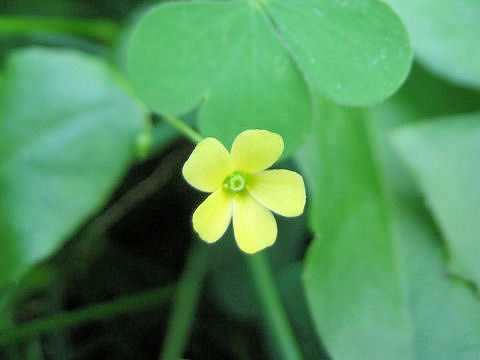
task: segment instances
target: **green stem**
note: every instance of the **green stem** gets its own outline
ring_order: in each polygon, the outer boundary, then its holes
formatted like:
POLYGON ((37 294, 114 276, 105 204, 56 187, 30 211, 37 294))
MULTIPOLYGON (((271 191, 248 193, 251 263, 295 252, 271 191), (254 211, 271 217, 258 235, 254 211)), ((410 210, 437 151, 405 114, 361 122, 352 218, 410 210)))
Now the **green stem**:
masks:
POLYGON ((264 253, 246 256, 246 261, 250 270, 251 276, 257 292, 270 328, 278 346, 284 359, 289 360, 297 360, 302 359, 301 352, 293 331, 290 325, 286 311, 282 303, 279 292, 276 286, 270 265, 264 253))
POLYGON ((42 17, 32 16, 0 15, 0 33, 23 34, 30 34, 42 32, 45 33, 64 33, 96 39, 105 43, 112 43, 118 35, 120 28, 116 23, 108 20, 90 20, 50 17, 46 18, 42 17))
POLYGON ((202 141, 204 138, 201 134, 196 131, 186 124, 181 120, 175 117, 166 115, 163 115, 163 119, 168 123, 179 131, 183 135, 194 143, 198 143, 202 141))
POLYGON ((83 309, 74 311, 61 313, 50 317, 33 320, 13 328, 7 329, 0 333, 0 346, 45 333, 57 330, 77 326, 91 322, 110 318, 120 315, 155 307, 165 303, 171 298, 174 286, 170 286, 164 287, 106 302, 83 309))
POLYGON ((189 336, 190 331, 194 321, 194 317, 203 283, 207 271, 208 263, 208 251, 206 246, 195 240, 189 252, 181 279, 177 287, 172 312, 170 316, 167 332, 159 359, 164 360, 180 359, 189 336))
MULTIPOLYGON (((252 279, 263 307, 264 312, 270 327, 283 356, 287 360, 298 360, 302 359, 300 349, 291 327, 279 293, 275 283, 271 268, 264 254, 260 254, 247 256, 246 260, 249 267, 252 279)), ((185 136, 195 143, 202 141, 203 137, 179 119, 174 117, 164 116, 165 120, 180 131, 185 136)), ((164 351, 161 359, 164 360, 176 359, 180 357, 184 342, 180 342, 181 346, 177 344, 177 351, 168 352, 164 351)), ((189 327, 191 324, 191 315, 188 319, 184 313, 172 314, 171 325, 176 323, 172 321, 181 317, 184 321, 188 321, 189 327)), ((178 301, 189 302, 188 295, 190 291, 185 291, 185 295, 183 299, 179 296, 178 301)), ((173 337, 173 335, 167 334, 167 341, 169 336, 173 337)), ((188 273, 186 268, 184 277, 188 273)), ((175 305, 180 308, 180 304, 175 305)), ((180 313, 180 309, 173 309, 179 311, 180 313)))
MULTIPOLYGON (((28 360, 44 360, 42 345, 40 338, 36 337, 31 339, 25 345, 25 359, 28 360)), ((54 354, 57 356, 57 353, 54 354)))

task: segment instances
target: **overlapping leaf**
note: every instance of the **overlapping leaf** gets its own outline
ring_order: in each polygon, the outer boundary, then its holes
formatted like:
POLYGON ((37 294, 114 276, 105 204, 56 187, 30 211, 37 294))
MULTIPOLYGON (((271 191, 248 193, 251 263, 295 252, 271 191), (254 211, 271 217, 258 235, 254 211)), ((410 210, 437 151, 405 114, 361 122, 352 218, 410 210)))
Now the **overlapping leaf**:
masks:
POLYGON ((71 50, 49 50, 38 48, 31 48, 14 52, 8 59, 0 93, 0 202, 0 289, 26 272, 28 268, 56 251, 74 230, 104 203, 133 157, 135 149, 134 139, 143 121, 143 114, 135 100, 128 95, 121 85, 121 80, 104 61, 71 50))
POLYGON ((476 0, 464 0, 460 1, 452 0, 423 0, 419 1, 403 0, 386 0, 401 16, 408 28, 416 55, 419 59, 433 71, 457 83, 478 88, 480 87, 480 35, 480 2, 476 0))
POLYGON ((399 104, 386 104, 388 111, 376 111, 375 116, 365 111, 342 108, 335 105, 322 103, 323 110, 315 124, 314 135, 300 156, 312 189, 310 216, 311 226, 319 236, 308 251, 305 265, 304 284, 310 309, 317 329, 334 360, 383 359, 396 360, 414 359, 423 360, 469 360, 480 357, 480 302, 470 287, 446 276, 444 268, 446 261, 440 237, 436 231, 420 198, 402 166, 385 144, 386 132, 396 121, 404 121, 399 104))

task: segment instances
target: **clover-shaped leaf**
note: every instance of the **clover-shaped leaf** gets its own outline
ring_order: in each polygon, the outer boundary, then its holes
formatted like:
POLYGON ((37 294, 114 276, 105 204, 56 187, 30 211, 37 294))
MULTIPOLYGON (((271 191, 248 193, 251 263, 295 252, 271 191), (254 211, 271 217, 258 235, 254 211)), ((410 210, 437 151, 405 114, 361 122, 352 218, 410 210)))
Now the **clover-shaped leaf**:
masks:
POLYGON ((411 51, 408 36, 401 22, 394 12, 383 2, 375 0, 272 0, 267 2, 267 9, 278 29, 280 36, 284 41, 308 82, 337 103, 348 105, 368 105, 381 101, 396 91, 405 78, 409 70, 411 61, 411 51))
POLYGON ((311 117, 309 87, 316 87, 325 95, 338 102, 353 105, 366 105, 380 101, 395 92, 407 75, 411 61, 411 51, 407 34, 400 20, 388 6, 377 0, 337 1, 333 0, 271 1, 235 1, 224 2, 202 1, 173 3, 158 6, 146 15, 133 33, 128 63, 131 79, 139 95, 152 110, 171 115, 182 114, 199 106, 199 126, 204 135, 215 136, 230 145, 237 133, 248 128, 264 128, 278 133, 285 138, 287 156, 300 144, 308 131, 311 117))

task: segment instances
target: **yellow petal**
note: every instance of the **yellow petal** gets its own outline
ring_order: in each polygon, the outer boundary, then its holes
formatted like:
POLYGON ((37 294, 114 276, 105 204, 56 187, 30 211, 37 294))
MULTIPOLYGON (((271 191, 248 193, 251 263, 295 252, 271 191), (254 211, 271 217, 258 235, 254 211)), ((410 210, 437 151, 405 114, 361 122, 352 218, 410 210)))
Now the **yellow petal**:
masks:
POLYGON ((183 167, 182 173, 187 182, 199 190, 207 192, 212 192, 220 188, 224 180, 232 172, 232 164, 230 155, 223 145, 217 140, 213 138, 206 138, 197 145, 183 167))
POLYGON ((271 245, 275 242, 277 234, 277 225, 272 213, 261 205, 254 199, 246 193, 234 197, 233 206, 233 223, 235 239, 239 248, 243 251, 251 254, 259 251, 271 245))
POLYGON ((209 243, 217 241, 226 231, 230 223, 232 215, 232 195, 223 189, 219 189, 208 196, 206 200, 197 208, 193 215, 193 225, 194 229, 199 235, 201 239, 209 243))
POLYGON ((303 213, 306 198, 304 182, 302 176, 295 172, 287 170, 268 170, 258 173, 249 175, 248 180, 248 191, 258 202, 267 208, 283 216, 290 217, 297 216, 303 213))
POLYGON ((235 169, 247 172, 256 172, 268 168, 279 158, 283 151, 284 145, 282 137, 275 133, 265 130, 248 130, 239 134, 234 141, 232 146, 231 153, 235 169))

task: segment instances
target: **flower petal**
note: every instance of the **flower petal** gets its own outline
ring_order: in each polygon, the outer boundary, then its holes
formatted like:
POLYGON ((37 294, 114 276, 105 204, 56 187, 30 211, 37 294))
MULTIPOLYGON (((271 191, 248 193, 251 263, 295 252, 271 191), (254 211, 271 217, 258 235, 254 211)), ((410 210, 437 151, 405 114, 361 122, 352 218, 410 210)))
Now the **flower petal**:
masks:
POLYGON ((295 172, 287 170, 268 170, 254 174, 250 174, 248 178, 248 191, 258 202, 267 208, 283 216, 290 217, 297 216, 303 213, 306 200, 305 187, 303 179, 301 175, 295 172))
POLYGON ((271 166, 279 158, 283 151, 284 145, 282 137, 275 133, 265 130, 248 130, 239 134, 234 141, 232 146, 231 153, 235 169, 247 172, 255 172, 263 170, 271 166))
POLYGON ((235 239, 239 248, 243 251, 251 254, 259 251, 271 245, 275 242, 277 234, 277 227, 276 222, 272 213, 261 205, 247 193, 235 196, 233 203, 233 223, 235 239))
POLYGON ((232 195, 223 189, 219 189, 208 196, 204 202, 197 208, 193 215, 193 225, 194 229, 199 235, 201 239, 209 243, 212 243, 218 240, 226 231, 230 223, 232 215, 232 195))
POLYGON ((220 188, 224 180, 232 171, 232 163, 230 155, 223 145, 217 139, 211 138, 206 138, 197 145, 183 167, 182 173, 187 182, 199 190, 207 192, 212 192, 220 188))

